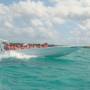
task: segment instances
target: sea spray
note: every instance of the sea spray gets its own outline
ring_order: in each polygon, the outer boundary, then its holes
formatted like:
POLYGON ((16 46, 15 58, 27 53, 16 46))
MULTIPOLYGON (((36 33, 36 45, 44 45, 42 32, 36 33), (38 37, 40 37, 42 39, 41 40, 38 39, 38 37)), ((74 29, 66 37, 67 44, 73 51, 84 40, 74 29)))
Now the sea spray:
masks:
POLYGON ((27 55, 20 53, 19 53, 15 51, 7 51, 0 54, 0 60, 2 60, 4 58, 11 58, 24 59, 28 59, 38 57, 34 55, 27 55))

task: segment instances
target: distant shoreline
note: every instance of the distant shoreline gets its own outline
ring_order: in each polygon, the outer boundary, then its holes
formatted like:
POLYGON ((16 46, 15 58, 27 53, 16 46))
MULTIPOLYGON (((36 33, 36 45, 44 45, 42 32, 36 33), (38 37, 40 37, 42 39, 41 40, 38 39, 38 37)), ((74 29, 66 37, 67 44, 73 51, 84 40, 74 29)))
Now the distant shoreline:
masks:
POLYGON ((82 48, 90 48, 90 46, 82 46, 82 48))

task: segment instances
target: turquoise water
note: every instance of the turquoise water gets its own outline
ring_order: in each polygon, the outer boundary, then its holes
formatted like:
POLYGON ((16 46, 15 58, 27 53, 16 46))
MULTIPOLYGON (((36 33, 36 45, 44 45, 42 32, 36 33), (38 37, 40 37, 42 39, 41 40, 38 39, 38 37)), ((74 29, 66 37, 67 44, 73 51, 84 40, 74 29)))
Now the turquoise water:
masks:
POLYGON ((5 58, 1 58, 0 61, 0 90, 90 90, 90 49, 88 48, 81 48, 77 51, 72 53, 72 54, 58 58, 58 57, 53 58, 49 57, 45 57, 31 58, 27 59, 23 58, 20 59, 16 57, 12 58, 11 57, 5 58))

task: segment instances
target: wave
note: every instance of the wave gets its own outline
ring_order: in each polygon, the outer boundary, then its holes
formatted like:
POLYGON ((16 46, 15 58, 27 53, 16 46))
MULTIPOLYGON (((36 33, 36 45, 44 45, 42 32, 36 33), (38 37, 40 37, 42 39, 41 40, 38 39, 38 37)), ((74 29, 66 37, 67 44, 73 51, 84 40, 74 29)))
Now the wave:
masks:
POLYGON ((7 51, 0 54, 0 60, 7 58, 11 58, 24 59, 28 59, 37 57, 39 56, 32 55, 28 55, 24 54, 14 51, 7 51))

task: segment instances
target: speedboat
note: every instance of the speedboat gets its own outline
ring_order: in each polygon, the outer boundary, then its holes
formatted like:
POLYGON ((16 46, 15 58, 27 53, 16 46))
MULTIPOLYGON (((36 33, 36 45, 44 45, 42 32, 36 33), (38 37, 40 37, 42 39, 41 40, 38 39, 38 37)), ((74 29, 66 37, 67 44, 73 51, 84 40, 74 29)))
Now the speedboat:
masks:
POLYGON ((39 44, 35 44, 27 43, 29 44, 25 43, 12 43, 2 42, 0 45, 0 52, 10 52, 15 51, 22 54, 26 55, 30 55, 41 56, 41 57, 46 56, 55 56, 53 57, 58 56, 62 56, 67 55, 77 50, 79 48, 75 47, 67 46, 56 45, 52 45, 47 43, 39 44))

